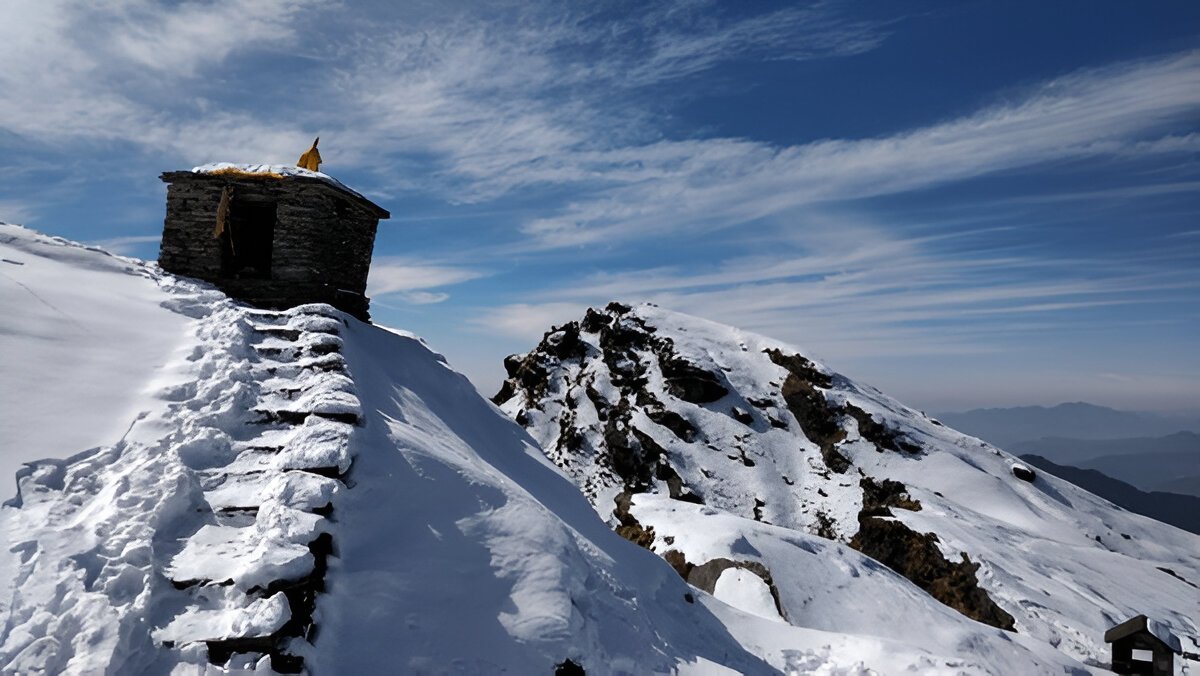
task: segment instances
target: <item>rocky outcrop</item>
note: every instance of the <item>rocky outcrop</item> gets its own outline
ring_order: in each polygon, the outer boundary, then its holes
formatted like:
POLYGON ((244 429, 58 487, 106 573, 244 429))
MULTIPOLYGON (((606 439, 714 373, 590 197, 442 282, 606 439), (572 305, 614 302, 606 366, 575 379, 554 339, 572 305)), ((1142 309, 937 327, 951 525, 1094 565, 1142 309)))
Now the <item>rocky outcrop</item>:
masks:
POLYGON ((964 555, 961 562, 948 561, 938 550, 936 534, 915 532, 895 517, 893 510, 920 511, 923 505, 901 481, 871 473, 870 466, 857 460, 865 452, 918 459, 925 451, 913 436, 846 393, 845 382, 799 353, 770 345, 753 354, 745 343, 738 347, 692 340, 688 332, 706 327, 672 327, 647 321, 647 313, 615 302, 602 309, 589 309, 582 320, 551 329, 533 351, 504 361, 509 377, 493 400, 538 436, 551 459, 571 475, 622 536, 661 555, 690 583, 709 591, 722 570, 734 565, 752 571, 771 586, 781 615, 787 616, 765 563, 722 556, 698 565, 688 562, 661 521, 657 530, 638 521, 633 496, 653 492, 681 501, 705 504, 758 523, 782 525, 845 543, 905 576, 938 600, 974 619, 1012 630, 1014 620, 978 586, 977 565, 964 555), (727 364, 732 355, 739 355, 737 362, 767 378, 736 389, 731 378, 747 379, 727 364))
POLYGON ((767 586, 780 617, 786 618, 786 613, 780 600, 779 592, 768 568, 758 561, 740 561, 719 557, 698 565, 689 562, 683 553, 674 548, 663 553, 664 558, 680 576, 693 586, 709 593, 714 593, 717 581, 723 572, 731 568, 746 570, 760 578, 767 586))
POLYGON ((937 546, 938 538, 934 533, 918 533, 899 521, 865 514, 860 519, 860 529, 849 542, 850 546, 882 563, 905 577, 939 601, 973 619, 1012 632, 1015 625, 1013 616, 999 607, 979 585, 976 575, 979 565, 972 562, 966 553, 961 553, 961 562, 951 562, 943 557, 937 546))

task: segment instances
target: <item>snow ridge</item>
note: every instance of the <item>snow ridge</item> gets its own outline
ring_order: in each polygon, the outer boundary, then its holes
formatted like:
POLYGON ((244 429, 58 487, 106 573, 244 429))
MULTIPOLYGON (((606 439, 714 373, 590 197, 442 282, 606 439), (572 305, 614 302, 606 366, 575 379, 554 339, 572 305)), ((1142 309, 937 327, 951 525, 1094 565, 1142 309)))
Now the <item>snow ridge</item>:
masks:
MULTIPOLYGON (((165 335, 181 342, 160 368, 146 368, 138 380, 149 394, 108 410, 133 419, 118 440, 68 458, 37 461, 21 472, 19 497, 0 508, 0 673, 183 673, 550 673, 571 661, 593 675, 639 673, 775 673, 784 663, 783 649, 807 649, 814 640, 749 648, 729 628, 751 617, 694 594, 660 559, 616 536, 527 436, 416 336, 366 324, 323 305, 270 313, 237 305, 207 285, 173 277, 148 266, 14 228, 4 254, 30 262, 15 273, 36 293, 52 285, 59 300, 72 301, 80 279, 109 288, 134 278, 135 292, 112 299, 113 324, 168 306, 165 335), (109 276, 98 280, 83 273, 98 266, 109 276)), ((87 347, 95 336, 66 330, 23 306, 36 303, 30 294, 10 303, 28 337, 13 358, 37 354, 43 329, 64 342, 63 353, 87 347)), ((112 423, 98 419, 74 438, 95 438, 112 423)), ((51 372, 60 365, 41 357, 27 372, 51 372)), ((76 319, 59 311, 59 323, 76 319)))

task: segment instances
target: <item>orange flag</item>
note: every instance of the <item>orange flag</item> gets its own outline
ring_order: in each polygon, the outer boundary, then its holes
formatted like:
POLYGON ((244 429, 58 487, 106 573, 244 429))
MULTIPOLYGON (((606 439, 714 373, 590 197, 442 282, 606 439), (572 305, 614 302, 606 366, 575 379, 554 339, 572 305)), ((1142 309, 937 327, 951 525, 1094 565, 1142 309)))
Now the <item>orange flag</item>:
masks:
POLYGON ((322 161, 317 146, 319 140, 318 136, 310 149, 303 153, 298 162, 297 166, 314 172, 319 171, 319 166, 322 161))

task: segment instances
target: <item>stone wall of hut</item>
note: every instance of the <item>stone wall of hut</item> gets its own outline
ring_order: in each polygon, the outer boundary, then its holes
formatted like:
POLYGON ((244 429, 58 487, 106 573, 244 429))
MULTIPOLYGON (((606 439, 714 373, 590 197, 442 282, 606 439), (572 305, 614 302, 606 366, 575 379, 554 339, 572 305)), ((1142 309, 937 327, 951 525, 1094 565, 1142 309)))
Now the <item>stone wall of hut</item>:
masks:
POLYGON ((163 175, 163 180, 169 182, 165 222, 159 260, 163 270, 210 281, 230 295, 262 307, 283 308, 314 302, 325 302, 366 319, 369 301, 364 295, 379 218, 340 190, 319 180, 250 175, 229 175, 174 172, 163 175), (214 236, 218 207, 224 187, 232 187, 235 207, 239 200, 274 202, 276 211, 269 279, 242 278, 222 272, 222 241, 214 236))

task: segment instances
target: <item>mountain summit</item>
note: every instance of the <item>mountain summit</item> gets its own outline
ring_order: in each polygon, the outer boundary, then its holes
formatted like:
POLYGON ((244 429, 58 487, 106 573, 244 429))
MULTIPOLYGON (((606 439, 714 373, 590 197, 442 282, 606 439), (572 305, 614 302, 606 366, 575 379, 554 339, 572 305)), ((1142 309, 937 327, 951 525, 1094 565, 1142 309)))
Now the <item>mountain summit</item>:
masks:
POLYGON ((791 625, 909 643, 936 655, 974 655, 959 664, 1002 673, 1032 673, 1048 670, 1049 650, 1078 665, 1103 666, 1110 658, 1102 634, 1115 623, 1141 613, 1160 618, 1182 635, 1195 637, 1200 578, 1200 541, 1190 533, 1129 513, 1053 476, 1031 470, 1009 455, 833 371, 792 346, 738 329, 649 306, 610 305, 548 332, 534 351, 506 359, 507 379, 494 401, 538 440, 547 455, 579 486, 601 516, 623 536, 661 555, 687 581, 736 607, 791 625))

